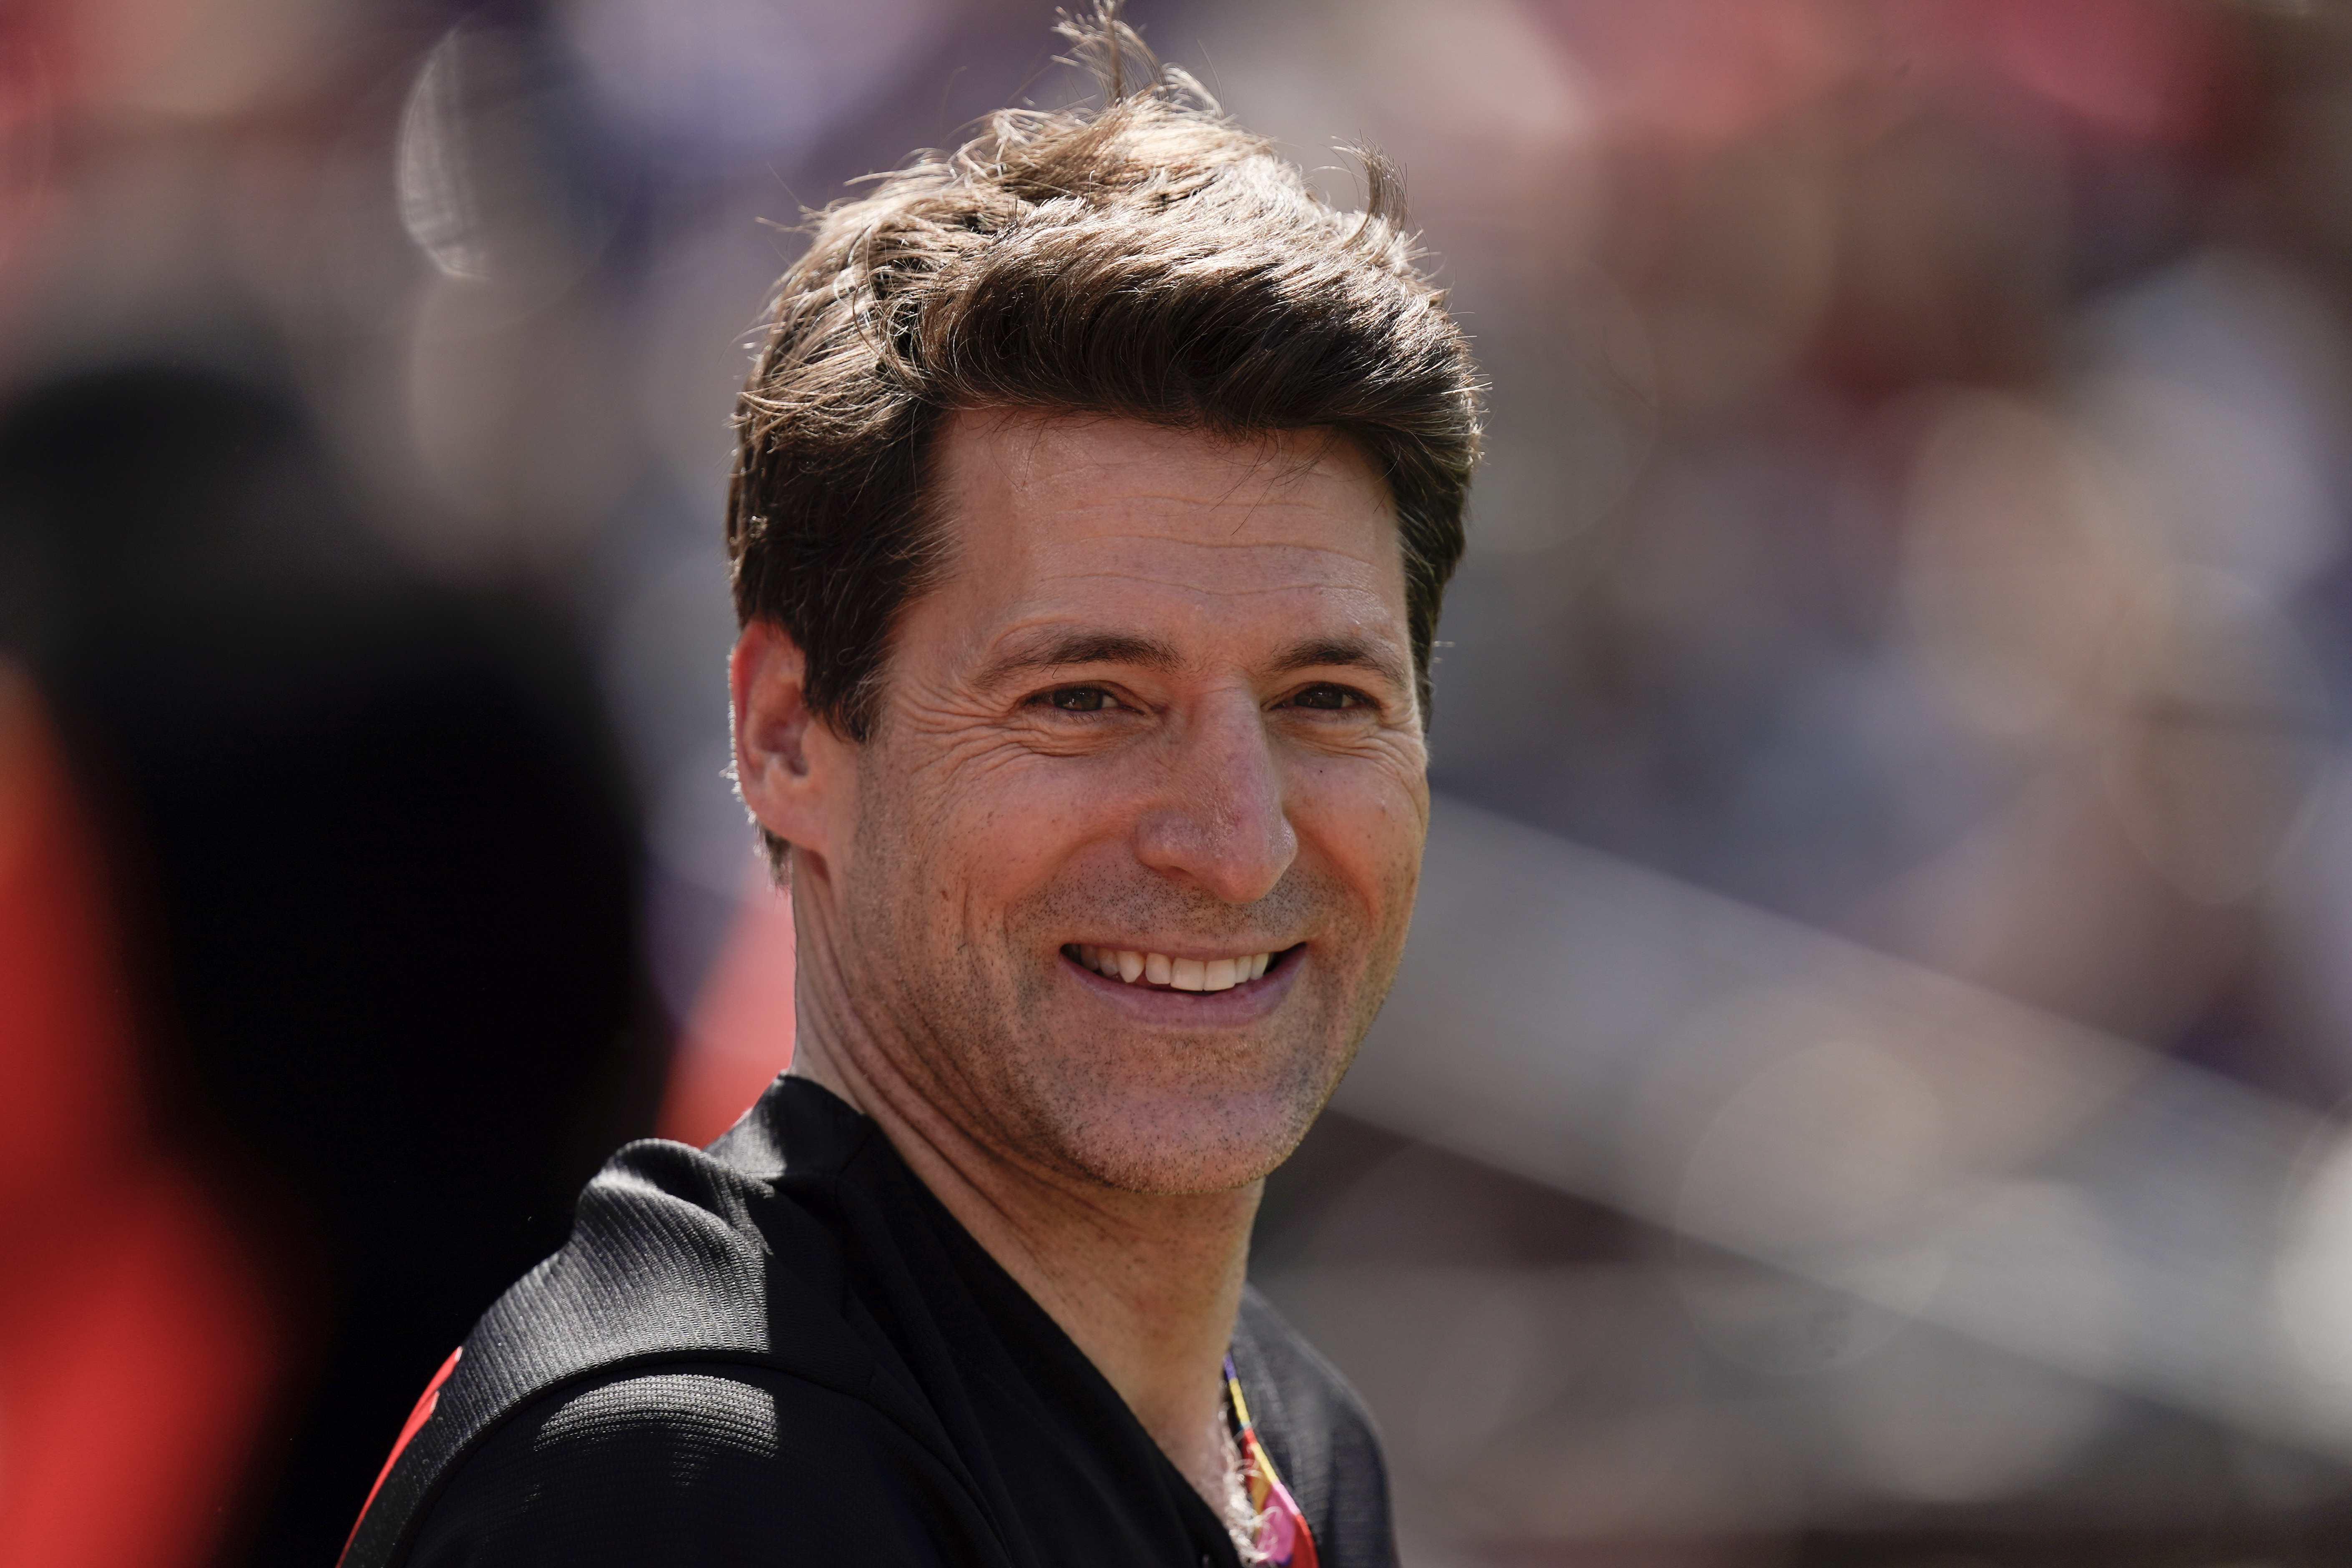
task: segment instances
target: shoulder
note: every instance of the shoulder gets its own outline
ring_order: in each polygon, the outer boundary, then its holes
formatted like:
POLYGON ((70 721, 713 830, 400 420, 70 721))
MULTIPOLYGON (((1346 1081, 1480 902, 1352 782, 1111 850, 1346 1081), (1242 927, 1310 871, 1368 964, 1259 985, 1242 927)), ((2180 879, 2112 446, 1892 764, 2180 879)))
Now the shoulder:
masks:
POLYGON ((491 1447, 541 1448, 564 1461, 556 1477, 581 1476, 581 1456, 646 1451, 695 1455, 710 1445, 720 1472, 747 1441, 740 1399, 722 1388, 609 1375, 618 1369, 704 1362, 734 1369, 737 1385, 760 1388, 754 1368, 776 1375, 767 1386, 792 1389, 802 1405, 824 1398, 871 1407, 867 1420, 924 1429, 924 1413, 877 1364, 875 1344, 853 1323, 836 1220, 825 1200, 829 1172, 797 1180, 674 1144, 646 1140, 619 1151, 582 1194, 567 1245, 505 1293, 476 1325, 446 1377, 426 1396, 356 1528, 343 1561, 352 1568, 418 1561, 407 1546, 456 1476, 491 1447), (629 1389, 582 1406, 537 1437, 514 1437, 574 1400, 618 1381, 629 1389), (666 1398, 667 1393, 698 1386, 713 1396, 700 1401, 666 1398))
POLYGON ((1253 1286, 1245 1291, 1234 1341, 1234 1363, 1260 1436, 1316 1536, 1319 1560, 1330 1568, 1391 1568, 1396 1560, 1385 1462, 1376 1425, 1357 1392, 1253 1286))
POLYGON ((410 1561, 419 1568, 708 1564, 773 1561, 780 1541, 813 1560, 908 1563, 984 1562, 993 1554, 966 1489, 935 1454, 880 1411, 857 1398, 768 1366, 689 1361, 589 1377, 526 1404, 459 1465, 428 1513, 410 1561))

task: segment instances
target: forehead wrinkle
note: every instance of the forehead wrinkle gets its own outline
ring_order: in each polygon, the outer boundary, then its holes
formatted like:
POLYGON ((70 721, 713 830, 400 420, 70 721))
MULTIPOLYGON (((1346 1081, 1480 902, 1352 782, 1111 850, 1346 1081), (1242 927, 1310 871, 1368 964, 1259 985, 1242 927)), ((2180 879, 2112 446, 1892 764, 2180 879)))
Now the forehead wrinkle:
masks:
POLYGON ((1223 497, 1212 497, 1180 493, 1129 492, 1110 497, 1090 494, 1056 502, 1057 507, 1071 517, 1087 517, 1104 512, 1150 508, 1157 514, 1171 511, 1204 517, 1213 515, 1222 521, 1224 516, 1238 509, 1244 526, 1260 514, 1299 514, 1320 519, 1341 516, 1341 509, 1314 498, 1262 497, 1245 501, 1234 499, 1231 491, 1223 497))
POLYGON ((1265 595, 1299 593, 1360 595, 1379 599, 1378 591, 1370 584, 1315 581, 1267 584, 1231 584, 1202 585, 1169 583, 1165 579, 1143 574, 1106 570, 1097 571, 1057 574, 1047 580, 1058 583, 1077 583, 1094 581, 1130 581, 1192 597, 1237 598, 1265 595))
POLYGON ((1380 577, 1390 569, 1376 548, 1364 553, 1321 540, 1218 538, 1177 538, 1147 529, 1100 534, 1066 544, 1040 562, 1040 575, 1056 580, 1096 575, 1134 577, 1151 581, 1154 559, 1168 559, 1183 552, 1212 552, 1214 557, 1229 559, 1238 552, 1256 557, 1270 566, 1293 557, 1299 570, 1309 571, 1336 559, 1380 577), (1114 561, 1090 568, 1086 558, 1114 552, 1114 561))
MULTIPOLYGON (((1336 550, 1330 546, 1315 546, 1259 538, 1171 538, 1165 534, 1104 534, 1086 541, 1087 546, 1120 546, 1137 539, 1153 546, 1171 546, 1178 550, 1213 550, 1217 552, 1285 550, 1314 559, 1328 559, 1329 556, 1378 572, 1381 561, 1366 555, 1357 555, 1351 550, 1336 550)), ((1087 552, 1086 546, 1072 546, 1056 553, 1055 560, 1087 552)), ((1136 571, 1151 576, 1148 564, 1136 561, 1136 571)), ((1139 552, 1124 552, 1124 559, 1133 559, 1139 552)), ((1110 567, 1103 567, 1100 573, 1110 573, 1110 567)), ((1084 576, 1096 576, 1096 571, 1087 571, 1084 576)))
MULTIPOLYGON (((1343 508, 1366 499, 1360 480, 1373 478, 1368 469, 1354 473, 1328 460, 1339 444, 1335 438, 1310 454, 1284 455, 1265 448, 1245 465, 1210 464, 1185 467, 1181 476, 1189 480, 1222 469, 1231 475, 1230 483, 1192 491, 1167 492, 1151 486, 1127 492, 1124 499, 1167 501, 1220 509, 1238 505, 1251 511, 1272 507, 1328 507, 1330 499, 1307 494, 1318 489, 1340 496, 1343 508), (1255 494, 1245 500, 1235 499, 1255 486, 1255 494)), ((1149 453, 1095 458, 1039 474, 1034 453, 1018 478, 1006 476, 1017 486, 1045 493, 1066 487, 1091 489, 1105 476, 1144 469, 1156 479, 1167 472, 1161 454, 1149 453)), ((1385 490, 1375 478, 1373 500, 1385 503, 1385 490)), ((1378 509, 1386 516, 1391 508, 1379 503, 1378 509)))

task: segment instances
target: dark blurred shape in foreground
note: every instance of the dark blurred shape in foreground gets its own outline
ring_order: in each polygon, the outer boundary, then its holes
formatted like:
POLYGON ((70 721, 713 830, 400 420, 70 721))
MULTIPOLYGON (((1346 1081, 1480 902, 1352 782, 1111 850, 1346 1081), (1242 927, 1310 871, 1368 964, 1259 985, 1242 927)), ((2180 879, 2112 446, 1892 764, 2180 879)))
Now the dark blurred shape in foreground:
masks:
POLYGON ((0 1251, 12 1260, 0 1288, 0 1400, 19 1439, 0 1473, 0 1562, 121 1568, 203 1561, 218 1542, 220 1500, 236 1486, 270 1400, 284 1384, 278 1319, 261 1272, 212 1193, 157 1142, 138 1094, 134 1037, 98 861, 37 695, 18 670, 0 663, 0 1251))
MULTIPOLYGON (((159 1140, 194 1170, 264 1265, 288 1359, 273 1425, 248 1459, 241 1528, 256 1563, 329 1563, 414 1394, 488 1300, 562 1239, 574 1191, 610 1147, 650 1128, 666 1050, 638 952, 640 858, 633 805, 577 650, 553 619, 526 602, 411 580, 369 553, 301 420, 269 392, 195 370, 146 366, 79 377, 21 396, 0 424, 0 634, 24 656, 50 707, 110 873, 137 1011, 147 1106, 159 1140)), ((110 1419, 135 1427, 155 1390, 122 1386, 110 1419)), ((108 1094, 83 1107, 82 1139, 124 1108, 108 1094)))

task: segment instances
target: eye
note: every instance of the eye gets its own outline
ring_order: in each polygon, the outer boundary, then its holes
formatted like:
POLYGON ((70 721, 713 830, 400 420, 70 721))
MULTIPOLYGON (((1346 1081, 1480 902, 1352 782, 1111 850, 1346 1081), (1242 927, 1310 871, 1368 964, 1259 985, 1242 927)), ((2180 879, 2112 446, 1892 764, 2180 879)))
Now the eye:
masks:
POLYGON ((1099 712, 1118 706, 1115 698, 1102 688, 1090 686, 1071 686, 1055 689, 1044 695, 1041 699, 1046 705, 1064 711, 1077 713, 1099 712))
POLYGON ((1312 709, 1337 710, 1368 706, 1368 701, 1362 695, 1345 687, 1329 684, 1318 684, 1305 688, 1289 699, 1290 706, 1312 709))

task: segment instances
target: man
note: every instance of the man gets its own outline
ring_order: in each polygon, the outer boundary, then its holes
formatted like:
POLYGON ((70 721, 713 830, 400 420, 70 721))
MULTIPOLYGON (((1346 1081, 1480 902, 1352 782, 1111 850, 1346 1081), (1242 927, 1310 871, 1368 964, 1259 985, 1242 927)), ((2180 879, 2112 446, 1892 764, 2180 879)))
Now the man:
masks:
POLYGON ((347 1563, 1381 1563, 1394 1560, 1379 1450, 1355 1398, 1243 1282, 1260 1186, 1330 1095, 1387 989, 1404 940, 1424 829, 1427 664, 1440 592, 1456 560, 1478 410, 1464 342, 1411 261, 1379 172, 1366 214, 1336 214, 1107 14, 1072 31, 1109 89, 1097 115, 1003 113, 982 139, 829 211, 778 293, 770 340, 744 395, 729 533, 742 632, 731 666, 739 786, 791 885, 798 936, 798 1042, 792 1071, 706 1154, 656 1142, 625 1148, 583 1196, 572 1242, 493 1308, 427 1395, 360 1522, 347 1563))

